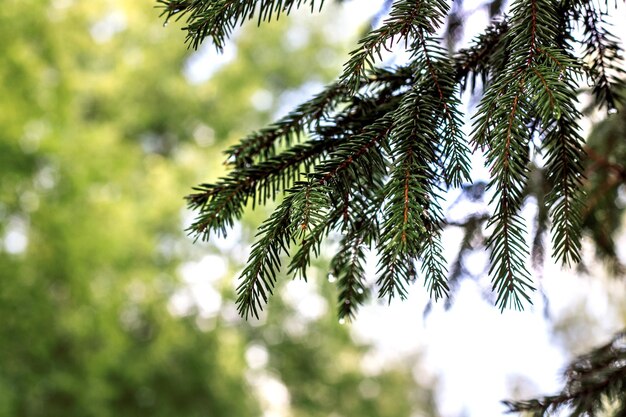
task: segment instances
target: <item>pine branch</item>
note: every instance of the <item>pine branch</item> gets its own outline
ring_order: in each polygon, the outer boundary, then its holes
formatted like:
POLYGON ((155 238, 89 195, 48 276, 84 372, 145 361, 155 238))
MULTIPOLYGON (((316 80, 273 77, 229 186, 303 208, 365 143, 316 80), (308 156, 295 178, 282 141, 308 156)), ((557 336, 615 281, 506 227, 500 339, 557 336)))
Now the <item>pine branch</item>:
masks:
POLYGON ((446 289, 444 264, 438 260, 436 240, 440 231, 436 228, 425 226, 439 223, 441 215, 434 199, 437 195, 435 191, 440 179, 431 168, 437 161, 436 147, 440 139, 432 128, 435 123, 439 99, 422 93, 428 88, 429 78, 406 94, 393 117, 396 122, 391 133, 392 158, 395 164, 386 188, 384 220, 379 250, 381 254, 379 265, 379 297, 390 299, 397 295, 404 299, 406 292, 405 285, 411 283, 415 278, 414 262, 427 250, 428 259, 421 265, 431 289, 437 296, 446 289))
POLYGON ((337 225, 340 221, 342 217, 342 210, 338 209, 334 209, 325 217, 321 223, 310 229, 307 236, 303 238, 297 251, 292 255, 287 274, 307 280, 306 272, 311 262, 311 255, 319 256, 320 252, 320 247, 323 240, 337 225))
POLYGON ((340 320, 344 319, 353 320, 356 316, 359 306, 362 305, 367 298, 368 292, 365 281, 365 274, 363 266, 365 262, 364 242, 361 237, 358 235, 346 236, 342 239, 338 253, 333 259, 331 265, 331 274, 336 277, 339 291, 338 300, 338 316, 340 320))
POLYGON ((584 155, 576 124, 579 115, 575 108, 576 96, 572 74, 578 66, 565 49, 565 37, 553 29, 565 26, 558 24, 558 9, 553 3, 540 0, 517 2, 512 9, 511 28, 509 38, 510 54, 506 72, 490 86, 483 98, 474 132, 476 144, 487 148, 487 158, 494 175, 489 188, 495 188, 496 212, 489 224, 495 228, 487 243, 491 250, 491 272, 500 307, 504 308, 511 296, 515 306, 520 307, 520 295, 527 299, 524 289, 532 289, 528 272, 524 264, 528 253, 521 220, 518 213, 528 178, 528 147, 533 129, 545 139, 542 148, 546 150, 547 164, 552 187, 547 200, 551 207, 554 252, 563 262, 578 261, 580 248, 580 222, 582 162, 584 155))
POLYGON ((240 280, 242 281, 237 288, 237 299, 238 313, 246 319, 251 314, 258 318, 259 312, 267 302, 269 297, 273 292, 276 281, 276 277, 281 265, 281 253, 288 253, 288 249, 293 238, 292 221, 292 207, 295 194, 291 193, 285 198, 274 212, 261 226, 257 235, 261 237, 253 246, 247 265, 243 271, 240 280))
POLYGON ((535 77, 533 96, 536 97, 536 115, 542 122, 543 148, 547 162, 546 167, 547 180, 551 185, 546 201, 550 209, 553 256, 565 264, 580 262, 581 216, 584 195, 582 191, 583 163, 585 156, 582 144, 583 140, 579 133, 578 121, 581 116, 575 105, 577 98, 575 77, 580 66, 568 53, 565 49, 546 47, 540 51, 542 55, 537 60, 542 64, 532 69, 535 77))
POLYGON ((561 410, 567 410, 569 416, 594 416, 607 411, 607 415, 622 416, 626 408, 626 400, 624 396, 626 389, 626 332, 621 332, 609 343, 575 359, 567 368, 565 372, 565 386, 561 394, 523 401, 503 401, 511 413, 528 413, 536 417, 548 416, 561 410))
POLYGON ((501 67, 504 60, 502 56, 506 48, 503 48, 504 43, 503 38, 509 29, 508 20, 504 19, 500 21, 496 21, 486 28, 484 32, 475 38, 472 45, 468 48, 460 50, 455 57, 455 65, 456 71, 455 80, 460 86, 461 91, 465 89, 469 84, 471 92, 475 91, 476 81, 479 77, 483 85, 487 84, 487 80, 491 78, 495 73, 494 66, 501 67))
POLYGON ((156 0, 163 10, 161 16, 165 16, 166 22, 173 17, 177 20, 186 17, 186 26, 182 29, 187 31, 186 42, 196 50, 205 38, 209 37, 216 48, 221 51, 234 28, 256 17, 259 25, 263 22, 269 22, 274 18, 278 19, 282 13, 288 14, 293 10, 308 4, 312 12, 317 8, 321 10, 324 0, 319 0, 319 5, 317 6, 315 0, 265 0, 261 1, 255 0, 156 0))
POLYGON ((582 43, 585 48, 585 58, 591 64, 584 67, 593 84, 592 92, 595 98, 597 107, 604 107, 613 112, 617 107, 618 103, 623 103, 626 98, 623 94, 626 84, 624 77, 626 73, 623 69, 623 52, 618 38, 605 29, 604 13, 599 11, 590 4, 586 2, 583 6, 582 18, 585 37, 582 43))
POLYGON ((484 118, 478 122, 489 127, 478 127, 483 131, 489 129, 490 135, 487 139, 489 148, 486 155, 493 177, 488 186, 496 191, 490 203, 496 202, 495 212, 488 224, 494 229, 486 244, 491 249, 490 258, 491 262, 490 273, 492 277, 494 291, 498 294, 497 304, 503 309, 512 301, 512 305, 517 308, 522 308, 521 297, 529 301, 526 291, 534 289, 530 284, 530 276, 525 266, 528 250, 524 237, 525 233, 522 220, 518 213, 528 172, 528 147, 529 137, 524 123, 527 119, 525 104, 526 98, 523 94, 523 79, 516 82, 514 77, 509 80, 505 79, 485 94, 483 106, 493 109, 490 119, 484 118), (500 101, 497 108, 494 100, 500 101), (512 82, 513 88, 506 88, 512 82))
POLYGON ((425 285, 429 292, 431 299, 436 301, 448 296, 450 289, 448 282, 448 278, 446 261, 443 255, 443 248, 440 235, 441 231, 436 229, 436 223, 427 223, 426 226, 427 231, 425 239, 423 243, 421 258, 421 271, 425 279, 425 285))
POLYGON ((235 219, 240 217, 249 199, 256 203, 265 204, 268 199, 274 200, 277 193, 288 188, 297 180, 303 166, 306 171, 327 152, 334 146, 338 145, 340 141, 322 140, 312 140, 303 144, 299 144, 268 160, 249 167, 244 167, 231 171, 228 176, 213 184, 203 184, 194 188, 198 193, 192 194, 187 197, 190 208, 195 209, 200 209, 201 213, 188 230, 207 241, 211 232, 216 232, 226 236, 226 227, 232 227, 235 219))
POLYGON ((360 46, 352 52, 350 60, 345 64, 344 71, 339 80, 349 86, 352 93, 358 91, 361 78, 367 76, 367 70, 374 67, 374 62, 376 55, 381 60, 383 50, 390 51, 395 43, 404 42, 406 49, 411 45, 411 49, 415 49, 413 43, 425 32, 431 36, 442 24, 447 14, 449 7, 445 1, 439 0, 396 0, 393 5, 389 14, 389 18, 385 20, 380 28, 372 31, 359 41, 360 46))
POLYGON ((354 135, 338 146, 329 154, 328 158, 317 165, 315 171, 309 175, 310 181, 316 181, 322 185, 330 184, 338 194, 343 195, 348 194, 353 186, 363 181, 367 182, 376 176, 372 172, 380 172, 385 173, 386 169, 383 157, 380 151, 380 144, 387 138, 391 124, 391 120, 388 114, 371 124, 366 126, 360 134, 354 135))
POLYGON ((308 101, 302 104, 280 120, 265 128, 241 140, 241 142, 226 151, 227 159, 237 167, 249 165, 259 156, 261 161, 269 159, 276 155, 276 148, 279 143, 287 146, 291 145, 293 139, 297 140, 313 125, 320 125, 338 105, 351 100, 353 95, 348 94, 348 89, 339 83, 335 83, 328 86, 320 93, 308 101))
MULTIPOLYGON (((362 266, 364 247, 375 246, 381 255, 377 280, 380 297, 405 296, 406 286, 417 278, 417 264, 434 299, 448 294, 448 282, 440 235, 447 222, 438 204, 439 194, 451 187, 458 187, 469 179, 469 149, 462 134, 459 92, 481 80, 484 90, 472 134, 473 145, 484 150, 492 176, 488 186, 493 192, 493 214, 489 221, 490 272, 499 307, 522 308, 534 289, 526 266, 529 250, 520 209, 528 195, 538 195, 546 203, 551 221, 553 255, 566 263, 580 261, 580 245, 584 150, 579 132, 576 88, 582 61, 571 53, 573 21, 582 22, 586 33, 584 58, 591 61, 586 76, 596 84, 599 105, 620 106, 618 63, 622 54, 604 27, 602 6, 585 0, 512 0, 510 16, 493 23, 470 47, 451 56, 434 36, 449 11, 444 0, 395 0, 388 19, 364 37, 344 67, 339 80, 271 126, 247 137, 226 152, 234 170, 214 184, 201 184, 188 199, 190 207, 200 212, 189 232, 206 239, 213 230, 225 234, 248 202, 263 204, 283 193, 287 195, 275 213, 264 223, 239 289, 238 307, 243 315, 257 314, 273 288, 281 258, 290 243, 301 242, 289 266, 289 272, 306 278, 306 269, 328 235, 340 228, 345 234, 341 244, 344 250, 333 261, 340 289, 340 316, 351 318, 364 297, 358 289, 365 288, 362 266), (546 191, 530 192, 530 151, 535 146, 545 158, 546 191), (375 60, 399 42, 412 54, 409 64, 391 69, 375 68, 375 60)), ((256 16, 262 22, 304 5, 314 5, 314 1, 270 0, 258 4, 253 0, 160 0, 167 17, 187 18, 188 41, 195 47, 207 36, 220 48, 234 27, 256 16)))
POLYGON ((292 257, 289 265, 288 274, 293 274, 307 280, 306 269, 310 264, 312 251, 315 256, 319 256, 322 239, 334 228, 341 218, 341 210, 331 206, 330 194, 331 190, 325 185, 314 182, 298 182, 292 191, 293 197, 290 229, 294 231, 294 241, 300 241, 300 246, 298 250, 292 257))
POLYGON ((326 223, 327 215, 327 210, 330 205, 329 192, 326 186, 307 182, 298 182, 291 191, 293 194, 291 202, 291 222, 290 229, 296 231, 294 238, 299 239, 303 239, 313 230, 326 223))
POLYGON ((577 124, 568 116, 577 114, 574 108, 569 113, 556 123, 554 130, 548 132, 544 144, 549 162, 546 168, 547 180, 553 185, 546 202, 551 208, 550 215, 552 222, 552 244, 554 252, 554 257, 567 264, 580 262, 582 220, 581 211, 583 206, 582 177, 584 154, 581 144, 582 140, 576 130, 577 124))
POLYGON ((343 220, 342 237, 339 250, 331 262, 331 274, 336 280, 339 291, 338 298, 338 315, 340 320, 344 319, 351 320, 355 318, 358 309, 369 296, 369 290, 366 286, 366 279, 363 267, 366 247, 370 248, 374 242, 378 241, 380 234, 379 214, 382 210, 384 185, 382 176, 374 178, 373 186, 364 189, 365 193, 357 192, 344 196, 342 210, 344 215, 343 220))
POLYGON ((437 159, 439 165, 443 167, 443 176, 447 186, 457 187, 466 182, 470 182, 470 173, 469 150, 466 144, 462 129, 461 113, 459 109, 461 103, 456 86, 454 69, 451 62, 435 41, 423 37, 423 33, 420 33, 421 50, 417 53, 415 58, 425 64, 425 69, 433 90, 431 94, 439 100, 439 111, 434 112, 440 115, 435 123, 437 126, 437 130, 441 132, 443 145, 437 159))

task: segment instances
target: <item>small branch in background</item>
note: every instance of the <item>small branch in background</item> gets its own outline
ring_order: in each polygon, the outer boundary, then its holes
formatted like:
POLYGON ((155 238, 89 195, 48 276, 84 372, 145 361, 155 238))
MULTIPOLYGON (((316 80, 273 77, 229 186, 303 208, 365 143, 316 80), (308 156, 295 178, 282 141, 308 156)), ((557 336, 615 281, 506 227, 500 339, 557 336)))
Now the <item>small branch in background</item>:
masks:
POLYGON ((624 403, 624 392, 626 392, 626 329, 616 334, 611 342, 575 359, 565 370, 565 386, 559 395, 548 396, 524 401, 503 401, 511 413, 527 413, 535 417, 550 415, 564 409, 568 410, 570 416, 587 416, 604 415, 605 411, 614 416, 624 416, 626 411, 626 403, 624 403))

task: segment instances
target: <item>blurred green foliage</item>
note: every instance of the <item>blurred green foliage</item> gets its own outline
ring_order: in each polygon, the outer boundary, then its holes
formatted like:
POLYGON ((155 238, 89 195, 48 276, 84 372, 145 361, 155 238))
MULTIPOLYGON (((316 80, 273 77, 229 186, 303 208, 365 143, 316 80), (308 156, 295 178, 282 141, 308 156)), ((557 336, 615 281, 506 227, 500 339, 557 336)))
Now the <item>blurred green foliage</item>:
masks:
MULTIPOLYGON (((425 415, 436 415, 429 389, 417 389, 408 366, 365 376, 360 364, 368 348, 353 343, 346 328, 337 324, 332 308, 294 333, 287 326, 296 314, 288 304, 277 302, 264 326, 249 325, 233 318, 230 300, 214 315, 206 318, 197 307, 182 314, 172 314, 172 297, 185 286, 180 275, 181 266, 200 257, 183 234, 183 200, 188 185, 222 173, 222 157, 216 151, 266 122, 278 108, 282 91, 296 90, 313 77, 324 83, 340 70, 328 63, 343 46, 325 39, 322 20, 307 21, 306 43, 285 48, 285 31, 295 26, 284 20, 258 31, 252 26, 238 33, 236 58, 217 70, 209 82, 191 83, 185 75, 194 53, 183 48, 183 34, 173 22, 165 29, 150 3, 115 0, 5 0, 0 8, 0 268, 0 417, 34 416, 260 416, 265 405, 257 383, 273 378, 286 384, 289 394, 288 416, 407 416, 418 410, 425 415), (245 354, 257 345, 269 352, 269 362, 251 370, 245 354)), ((232 296, 231 275, 218 288, 225 297, 232 296)), ((323 299, 332 300, 337 296, 322 285, 323 299)))

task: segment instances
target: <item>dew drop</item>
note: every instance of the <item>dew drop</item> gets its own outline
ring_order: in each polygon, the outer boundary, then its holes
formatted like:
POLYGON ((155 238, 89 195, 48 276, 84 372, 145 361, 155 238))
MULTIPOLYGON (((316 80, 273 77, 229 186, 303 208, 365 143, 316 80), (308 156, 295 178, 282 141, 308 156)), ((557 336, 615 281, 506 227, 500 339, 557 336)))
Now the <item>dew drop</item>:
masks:
POLYGON ((618 113, 618 112, 617 108, 611 107, 613 108, 609 108, 608 111, 609 114, 614 114, 618 113))
POLYGON ((351 303, 351 301, 349 300, 345 300, 344 303, 346 305, 350 305, 351 303))
POLYGON ((344 318, 340 318, 338 322, 339 322, 340 326, 341 325, 345 324, 345 320, 344 318))
POLYGON ((170 22, 166 21, 163 23, 163 27, 167 27, 169 23, 170 22))
POLYGON ((329 273, 328 276, 328 282, 333 283, 337 281, 337 280, 336 276, 332 273, 329 273))
POLYGON ((359 294, 363 294, 364 292, 365 291, 361 288, 357 288, 356 292, 359 294))

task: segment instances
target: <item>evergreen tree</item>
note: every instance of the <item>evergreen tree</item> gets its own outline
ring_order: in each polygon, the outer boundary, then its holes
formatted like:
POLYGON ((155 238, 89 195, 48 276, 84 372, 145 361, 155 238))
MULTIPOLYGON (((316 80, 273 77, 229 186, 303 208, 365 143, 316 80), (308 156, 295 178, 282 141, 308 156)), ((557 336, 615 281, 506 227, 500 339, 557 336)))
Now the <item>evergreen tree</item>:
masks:
MULTIPOLYGON (((261 226, 238 288, 238 310, 243 317, 257 316, 274 290, 283 255, 291 252, 288 273, 306 278, 306 270, 325 238, 341 231, 340 247, 330 265, 339 289, 339 318, 352 318, 371 290, 364 276, 365 249, 372 248, 380 255, 375 288, 380 298, 404 297, 408 286, 420 277, 434 300, 449 296, 462 272, 457 268, 467 246, 485 231, 484 243, 490 254, 490 274, 498 308, 523 309, 535 288, 529 265, 542 263, 544 237, 551 236, 552 257, 566 265, 581 263, 581 236, 588 234, 600 255, 619 271, 614 236, 623 209, 618 196, 619 186, 625 182, 624 130, 614 127, 623 124, 624 82, 619 41, 609 32, 605 19, 618 0, 511 0, 505 15, 503 1, 492 1, 493 21, 468 49, 456 50, 441 39, 446 24, 451 39, 461 20, 447 0, 394 0, 383 23, 365 34, 349 57, 337 81, 275 123, 247 137, 226 151, 231 173, 216 182, 198 185, 187 201, 199 214, 189 233, 206 240, 212 233, 225 234, 249 204, 265 204, 282 196, 277 208, 261 226), (456 187, 478 199, 491 194, 489 216, 469 214, 462 222, 451 222, 442 207, 443 195, 456 187), (592 102, 585 112, 603 114, 616 131, 587 141, 581 136, 579 100, 587 83, 592 102), (466 229, 459 257, 448 272, 441 239, 443 228, 453 225, 466 229), (482 151, 492 176, 487 184, 470 184, 470 154, 482 151), (469 136, 463 133, 460 95, 466 91, 480 99, 469 136), (382 53, 402 47, 411 57, 404 66, 381 67, 382 53), (534 228, 530 237, 520 210, 531 200, 538 202, 534 228)), ((511 405, 513 411, 536 411, 540 416, 562 406, 571 406, 573 415, 592 415, 612 400, 616 415, 626 414, 623 337, 571 364, 564 394, 511 405)), ((187 42, 195 49, 206 37, 220 50, 234 29, 248 20, 266 23, 303 6, 317 11, 322 2, 283 0, 203 0, 159 0, 166 18, 186 19, 187 42)))

